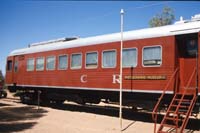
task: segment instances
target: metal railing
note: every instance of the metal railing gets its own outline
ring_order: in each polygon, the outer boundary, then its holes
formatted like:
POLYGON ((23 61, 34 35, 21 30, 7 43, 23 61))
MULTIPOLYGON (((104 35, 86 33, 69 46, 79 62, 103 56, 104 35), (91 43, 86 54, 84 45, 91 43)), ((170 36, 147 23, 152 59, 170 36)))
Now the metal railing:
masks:
MULTIPOLYGON (((196 101, 197 98, 196 91, 195 94, 192 95, 194 95, 192 101, 191 100, 191 105, 189 107, 184 120, 182 126, 181 125, 180 130, 182 133, 185 128, 189 119, 190 113, 191 113, 196 101)), ((196 75, 194 74, 198 75, 197 72, 198 72, 197 69, 198 68, 194 68, 194 69, 187 84, 186 89, 189 88, 190 84, 191 85, 193 77, 196 75)), ((179 112, 178 111, 178 109, 176 109, 175 113, 179 112)), ((181 101, 183 100, 184 96, 182 96, 181 101)), ((186 92, 186 90, 184 90, 184 95, 186 92)), ((180 106, 181 102, 177 105, 180 106)), ((195 90, 197 89, 196 87, 195 90)))
MULTIPOLYGON (((176 68, 174 72, 166 85, 162 94, 158 100, 157 104, 156 104, 152 113, 152 118, 154 122, 154 133, 156 133, 156 129, 157 119, 157 114, 158 116, 157 111, 159 106, 161 102, 161 101, 166 93, 167 90, 171 84, 173 80, 177 75, 176 75, 179 70, 179 68, 176 68)), ((175 91, 177 91, 177 87, 176 85, 175 91)))

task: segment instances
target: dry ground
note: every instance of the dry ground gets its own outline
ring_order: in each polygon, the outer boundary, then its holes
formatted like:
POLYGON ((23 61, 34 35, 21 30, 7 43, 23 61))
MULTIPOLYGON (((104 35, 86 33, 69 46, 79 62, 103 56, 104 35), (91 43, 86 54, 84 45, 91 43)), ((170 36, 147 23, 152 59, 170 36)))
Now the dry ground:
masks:
MULTIPOLYGON (((10 97, 7 99, 0 99, 0 133, 7 132, 12 132, 35 133, 119 133, 119 127, 118 108, 114 107, 109 107, 105 104, 88 106, 83 106, 72 103, 66 103, 60 106, 53 105, 50 107, 40 107, 38 111, 37 106, 31 105, 26 105, 22 104, 17 100, 10 97)), ((153 123, 151 119, 151 114, 143 112, 133 112, 127 109, 123 109, 123 129, 122 133, 153 133, 153 123)), ((193 119, 189 121, 188 127, 192 130, 186 130, 187 133, 200 133, 200 120, 193 119)))

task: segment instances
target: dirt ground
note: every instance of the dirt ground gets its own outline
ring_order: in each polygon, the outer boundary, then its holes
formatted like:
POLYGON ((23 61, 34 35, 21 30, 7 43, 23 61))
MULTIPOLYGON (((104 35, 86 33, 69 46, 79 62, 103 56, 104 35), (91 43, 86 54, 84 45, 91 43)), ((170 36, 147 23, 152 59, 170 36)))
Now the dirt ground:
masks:
MULTIPOLYGON (((11 132, 36 133, 120 133, 120 127, 118 115, 118 108, 113 106, 112 107, 105 104, 97 105, 91 105, 83 106, 72 103, 66 102, 60 106, 51 105, 50 107, 40 107, 38 110, 38 107, 33 105, 26 105, 22 104, 15 98, 10 95, 5 99, 0 99, 0 133, 11 132)), ((146 112, 134 112, 129 109, 123 109, 123 129, 122 133, 153 133, 153 128, 154 124, 152 121, 151 114, 146 112)), ((188 133, 200 133, 200 120, 195 119, 191 119, 188 124, 186 131, 188 133)), ((159 116, 160 120, 162 116, 159 116)))

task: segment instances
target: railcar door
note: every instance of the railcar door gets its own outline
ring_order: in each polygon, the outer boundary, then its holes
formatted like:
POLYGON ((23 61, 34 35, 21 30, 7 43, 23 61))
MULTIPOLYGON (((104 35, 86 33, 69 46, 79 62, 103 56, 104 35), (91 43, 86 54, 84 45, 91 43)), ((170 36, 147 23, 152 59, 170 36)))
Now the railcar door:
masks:
POLYGON ((198 58, 198 37, 198 33, 194 33, 192 34, 188 34, 180 35, 176 36, 176 43, 178 46, 178 59, 180 70, 180 86, 178 92, 183 92, 185 91, 189 93, 194 92, 195 92, 196 87, 197 83, 196 82, 197 80, 196 71, 195 71, 198 65, 197 66, 198 58), (192 77, 192 73, 194 73, 193 75, 192 77))
POLYGON ((14 56, 13 63, 13 83, 16 84, 17 84, 18 77, 19 73, 19 66, 18 68, 19 64, 19 57, 18 56, 14 56))
POLYGON ((13 63, 14 57, 9 57, 7 58, 6 71, 6 83, 8 84, 12 84, 13 82, 13 63))

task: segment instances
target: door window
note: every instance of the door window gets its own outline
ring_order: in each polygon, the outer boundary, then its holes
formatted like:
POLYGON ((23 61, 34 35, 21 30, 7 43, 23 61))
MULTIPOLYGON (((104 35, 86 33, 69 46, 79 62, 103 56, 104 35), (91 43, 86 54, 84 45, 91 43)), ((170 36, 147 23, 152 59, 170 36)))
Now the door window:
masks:
POLYGON ((13 61, 9 60, 7 62, 7 71, 12 71, 12 62, 13 61))

